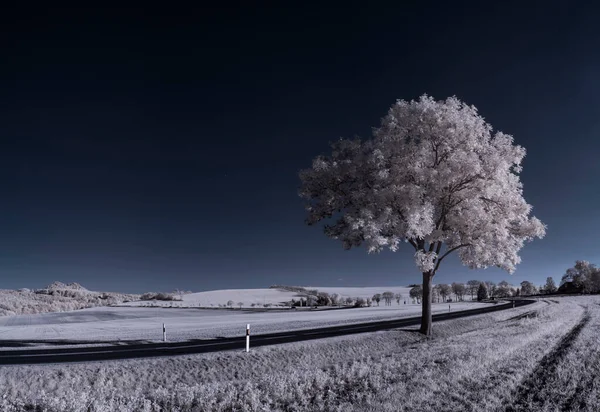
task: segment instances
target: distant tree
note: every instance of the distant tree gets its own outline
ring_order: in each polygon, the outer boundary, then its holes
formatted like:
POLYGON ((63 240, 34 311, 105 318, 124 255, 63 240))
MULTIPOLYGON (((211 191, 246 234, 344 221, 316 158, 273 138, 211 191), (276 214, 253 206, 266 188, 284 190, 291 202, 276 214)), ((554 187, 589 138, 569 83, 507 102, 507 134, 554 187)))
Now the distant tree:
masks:
POLYGON ((511 286, 508 282, 503 280, 503 281, 499 282, 496 288, 496 291, 495 296, 499 298, 503 298, 510 297, 511 295, 511 286))
POLYGON ((410 289, 409 296, 410 294, 411 299, 416 300, 418 304, 419 303, 423 296, 423 290, 420 284, 410 289))
POLYGON ((488 292, 488 296, 491 298, 496 296, 496 291, 497 287, 494 281, 485 281, 486 287, 488 292))
POLYGON ((471 296, 471 300, 474 300, 474 297, 477 292, 478 289, 481 282, 477 280, 469 280, 466 285, 467 289, 471 296))
POLYGON ((457 301, 462 301, 464 297, 465 291, 465 285, 461 283, 457 283, 453 282, 451 286, 452 287, 452 291, 455 295, 457 301))
POLYGON ((366 300, 363 298, 359 298, 361 297, 357 298, 356 298, 354 306, 357 307, 364 307, 366 304, 366 300))
POLYGON ((316 298, 316 304, 320 306, 331 306, 332 302, 331 298, 329 294, 325 292, 318 292, 316 298))
POLYGON ((393 292, 389 291, 387 291, 382 294, 382 298, 384 301, 386 306, 391 306, 394 296, 393 292))
POLYGON ((443 301, 446 302, 448 298, 452 292, 450 285, 446 284, 439 284, 439 293, 443 301))
POLYGON ((377 304, 378 307, 380 303, 382 297, 381 294, 375 294, 375 296, 374 294, 372 298, 377 304))
POLYGON ((488 299, 488 293, 486 285, 484 282, 481 282, 478 288, 477 295, 477 299, 478 301, 482 301, 488 299))
POLYGON ((526 296, 532 295, 535 294, 535 287, 531 282, 527 281, 523 281, 522 283, 521 281, 521 295, 526 296))
POLYGON ((331 304, 334 306, 338 306, 340 302, 340 296, 336 293, 334 293, 330 295, 331 300, 331 304))
POLYGON ((184 298, 183 297, 184 291, 180 289, 175 289, 174 294, 178 296, 180 301, 184 298))
POLYGON ((439 285, 436 285, 432 287, 432 303, 435 302, 439 303, 440 298, 439 289, 439 285))
POLYGON ((346 304, 348 305, 352 305, 354 303, 354 299, 351 297, 347 297, 345 300, 346 304))
POLYGON ((312 168, 300 171, 301 187, 299 193, 306 201, 309 226, 336 216, 334 223, 323 226, 327 236, 342 241, 346 249, 366 244, 369 252, 378 252, 386 248, 396 252, 404 241, 413 247, 415 264, 422 276, 423 300, 420 332, 426 335, 432 335, 431 289, 433 279, 444 259, 455 250, 462 263, 470 268, 499 267, 512 274, 520 260, 518 254, 525 242, 545 236, 545 227, 537 218, 530 216, 531 206, 525 201, 519 175, 526 149, 514 144, 513 137, 500 132, 492 133, 493 129, 474 108, 453 97, 439 102, 425 95, 416 101, 396 101, 381 122, 381 127, 374 129, 374 138, 366 141, 340 139, 332 144, 332 155, 315 157, 312 168))
POLYGON ((235 303, 231 300, 229 300, 226 305, 228 307, 232 307, 234 304, 235 303))
POLYGON ((399 293, 396 293, 394 297, 395 297, 397 304, 400 305, 400 303, 403 297, 403 295, 399 293))
POLYGON ((517 288, 516 291, 515 296, 519 296, 521 295, 521 291, 520 288, 517 288))
POLYGON ((240 307, 240 311, 242 309, 243 303, 244 302, 239 302, 236 304, 240 307))
POLYGON ((561 280, 561 286, 568 282, 572 282, 573 285, 584 293, 596 293, 600 292, 600 270, 593 264, 587 261, 576 261, 574 268, 569 268, 561 280))
POLYGON ((371 298, 367 298, 366 301, 366 305, 369 307, 373 306, 372 305, 372 300, 371 298))

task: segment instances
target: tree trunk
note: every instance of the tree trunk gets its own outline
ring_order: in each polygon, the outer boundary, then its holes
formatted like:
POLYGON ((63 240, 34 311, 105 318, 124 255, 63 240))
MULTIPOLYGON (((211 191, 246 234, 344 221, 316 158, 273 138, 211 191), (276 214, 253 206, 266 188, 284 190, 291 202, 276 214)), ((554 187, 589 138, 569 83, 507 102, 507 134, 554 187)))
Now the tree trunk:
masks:
POLYGON ((432 298, 431 294, 432 288, 432 279, 435 274, 432 271, 428 272, 423 272, 423 285, 422 314, 422 318, 420 332, 427 336, 432 336, 432 317, 431 304, 432 298))

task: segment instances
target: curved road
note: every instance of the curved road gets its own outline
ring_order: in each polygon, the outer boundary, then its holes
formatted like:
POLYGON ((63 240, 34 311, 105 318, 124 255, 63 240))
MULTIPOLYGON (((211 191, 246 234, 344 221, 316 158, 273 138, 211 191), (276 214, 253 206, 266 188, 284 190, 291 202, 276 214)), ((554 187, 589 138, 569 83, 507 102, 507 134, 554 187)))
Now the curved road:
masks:
MULTIPOLYGON (((70 348, 60 348, 0 351, 0 365, 34 364, 112 360, 148 357, 195 354, 237 349, 242 351, 245 347, 245 337, 223 338, 205 340, 193 340, 182 342, 171 342, 114 346, 70 348)), ((412 317, 388 321, 384 321, 284 332, 251 336, 250 347, 270 345, 316 339, 360 333, 378 331, 402 327, 420 325, 420 317, 412 317)), ((475 315, 512 308, 513 302, 477 309, 438 314, 433 315, 433 322, 475 315)), ((535 300, 516 300, 515 306, 524 306, 535 302, 535 300)))

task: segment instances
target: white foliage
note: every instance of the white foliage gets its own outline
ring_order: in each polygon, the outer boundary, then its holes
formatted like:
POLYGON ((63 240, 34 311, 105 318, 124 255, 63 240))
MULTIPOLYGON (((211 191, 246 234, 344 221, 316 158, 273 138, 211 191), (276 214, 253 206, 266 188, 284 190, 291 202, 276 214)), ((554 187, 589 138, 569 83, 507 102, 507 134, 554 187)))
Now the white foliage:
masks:
POLYGON ((526 149, 513 143, 512 136, 500 132, 492 133, 492 128, 478 113, 475 107, 466 105, 454 97, 439 101, 424 95, 417 101, 399 101, 391 107, 371 139, 366 141, 341 139, 333 143, 331 156, 318 156, 312 168, 299 172, 302 183, 299 195, 307 200, 308 225, 339 215, 335 223, 325 226, 327 236, 342 240, 346 249, 364 244, 371 253, 387 248, 396 251, 401 241, 410 241, 417 245, 416 263, 419 268, 432 268, 431 255, 425 245, 445 245, 446 250, 437 250, 441 260, 447 250, 456 248, 462 263, 472 268, 482 268, 493 265, 512 272, 520 261, 518 254, 525 242, 545 236, 545 225, 530 214, 532 207, 525 201, 519 175, 526 149))
POLYGON ((420 272, 428 272, 434 269, 435 265, 435 261, 438 255, 434 252, 425 252, 419 249, 415 254, 415 261, 416 265, 420 272))

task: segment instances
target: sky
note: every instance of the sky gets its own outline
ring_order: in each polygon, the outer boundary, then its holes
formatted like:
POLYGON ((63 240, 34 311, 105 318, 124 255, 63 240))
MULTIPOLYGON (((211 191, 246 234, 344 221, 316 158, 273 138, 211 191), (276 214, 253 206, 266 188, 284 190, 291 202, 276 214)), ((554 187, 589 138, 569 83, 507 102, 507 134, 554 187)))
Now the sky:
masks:
POLYGON ((421 282, 409 244, 395 253, 368 254, 365 248, 344 251, 341 242, 326 237, 319 227, 306 227, 303 200, 298 197, 299 170, 310 167, 314 156, 328 153, 330 141, 357 136, 367 139, 396 99, 413 100, 426 93, 439 100, 454 95, 476 108, 495 129, 512 135, 527 151, 521 174, 525 199, 534 206, 533 213, 548 226, 546 238, 525 245, 517 271, 511 275, 495 268, 474 271, 462 266, 455 256, 443 263, 433 283, 463 282, 472 279, 542 284, 549 275, 557 281, 578 258, 600 264, 598 234, 600 227, 600 137, 600 41, 598 5, 551 1, 528 6, 507 2, 463 3, 407 2, 390 9, 364 3, 359 6, 283 8, 231 4, 228 8, 182 9, 7 9, 0 18, 0 190, 0 289, 40 288, 54 281, 77 282, 92 290, 131 292, 257 288, 275 284, 337 286, 393 286, 421 282))

